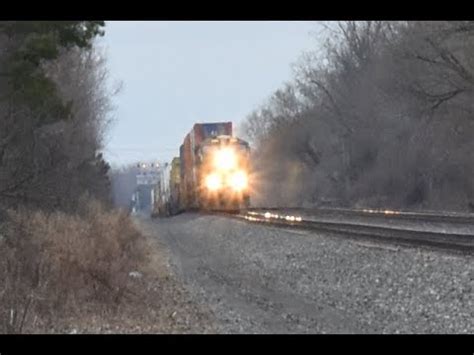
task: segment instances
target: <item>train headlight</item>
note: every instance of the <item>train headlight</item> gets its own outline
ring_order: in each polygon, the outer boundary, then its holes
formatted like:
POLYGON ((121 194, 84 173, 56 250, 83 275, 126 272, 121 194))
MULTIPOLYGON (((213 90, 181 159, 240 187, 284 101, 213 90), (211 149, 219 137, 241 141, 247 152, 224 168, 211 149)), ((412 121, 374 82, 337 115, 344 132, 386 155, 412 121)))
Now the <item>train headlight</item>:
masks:
POLYGON ((221 179, 218 174, 213 173, 208 175, 207 176, 205 179, 205 184, 208 189, 213 191, 218 189, 221 188, 222 184, 221 179))
POLYGON ((222 148, 224 149, 219 149, 215 154, 215 164, 218 169, 227 170, 229 170, 235 167, 237 163, 236 161, 236 157, 235 153, 232 149, 228 148, 222 148))
POLYGON ((239 171, 235 173, 234 173, 230 176, 229 183, 233 189, 239 191, 244 189, 247 188, 248 184, 248 179, 247 174, 243 171, 239 171))

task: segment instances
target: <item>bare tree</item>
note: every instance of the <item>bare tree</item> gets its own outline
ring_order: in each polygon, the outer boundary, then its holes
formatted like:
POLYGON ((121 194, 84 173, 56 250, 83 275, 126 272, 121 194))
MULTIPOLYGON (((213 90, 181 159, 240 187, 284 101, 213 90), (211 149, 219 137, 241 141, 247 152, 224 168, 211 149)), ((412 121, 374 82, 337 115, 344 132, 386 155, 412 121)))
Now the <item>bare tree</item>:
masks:
MULTIPOLYGON (((465 209, 472 205, 474 185, 469 178, 474 165, 471 157, 473 125, 472 121, 473 104, 474 52, 473 23, 469 21, 445 22, 395 22, 373 21, 357 22, 349 21, 325 26, 330 33, 322 50, 304 54, 298 65, 293 83, 278 91, 261 108, 250 115, 244 126, 260 148, 256 153, 266 170, 277 176, 279 181, 295 181, 295 176, 289 169, 276 172, 286 161, 303 164, 296 182, 310 203, 336 198, 339 205, 363 205, 405 208, 435 208, 465 209)), ((281 188, 294 190, 294 186, 282 184, 281 188)), ((291 199, 281 199, 281 203, 292 203, 291 199)), ((300 194, 294 193, 301 204, 300 194)))
POLYGON ((61 23, 39 22, 19 23, 0 23, 0 70, 3 74, 0 78, 0 196, 3 205, 12 206, 28 204, 47 209, 73 209, 80 195, 88 193, 104 200, 109 199, 108 165, 100 153, 103 136, 110 121, 110 90, 106 87, 107 77, 104 57, 95 49, 92 42, 96 24, 89 25, 73 22, 61 23), (36 41, 43 41, 43 47, 35 46, 36 41), (49 35, 55 31, 61 35, 56 37, 49 35))

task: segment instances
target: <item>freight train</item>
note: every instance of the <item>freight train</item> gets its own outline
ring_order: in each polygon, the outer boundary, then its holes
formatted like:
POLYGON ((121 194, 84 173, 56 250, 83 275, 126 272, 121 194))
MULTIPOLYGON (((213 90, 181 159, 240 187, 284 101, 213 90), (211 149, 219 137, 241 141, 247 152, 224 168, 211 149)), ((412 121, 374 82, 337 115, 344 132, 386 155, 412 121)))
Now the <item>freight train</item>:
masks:
POLYGON ((153 193, 154 206, 152 215, 165 216, 171 215, 188 210, 217 210, 236 211, 250 206, 250 148, 248 142, 232 135, 232 122, 218 122, 214 123, 197 123, 186 136, 183 143, 180 147, 180 156, 174 158, 171 163, 164 168, 159 182, 155 187, 153 193))

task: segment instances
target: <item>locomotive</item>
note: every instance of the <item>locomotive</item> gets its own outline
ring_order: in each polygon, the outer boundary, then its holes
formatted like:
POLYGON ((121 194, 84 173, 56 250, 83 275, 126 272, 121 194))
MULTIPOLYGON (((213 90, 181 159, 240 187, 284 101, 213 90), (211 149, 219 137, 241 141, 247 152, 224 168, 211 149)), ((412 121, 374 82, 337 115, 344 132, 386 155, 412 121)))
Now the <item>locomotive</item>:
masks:
POLYGON ((236 211, 250 206, 250 145, 244 140, 232 135, 232 122, 218 122, 214 123, 197 123, 186 136, 183 143, 180 147, 180 156, 173 159, 171 163, 163 171, 160 181, 154 189, 154 215, 172 215, 182 211, 193 210, 215 210, 236 211))

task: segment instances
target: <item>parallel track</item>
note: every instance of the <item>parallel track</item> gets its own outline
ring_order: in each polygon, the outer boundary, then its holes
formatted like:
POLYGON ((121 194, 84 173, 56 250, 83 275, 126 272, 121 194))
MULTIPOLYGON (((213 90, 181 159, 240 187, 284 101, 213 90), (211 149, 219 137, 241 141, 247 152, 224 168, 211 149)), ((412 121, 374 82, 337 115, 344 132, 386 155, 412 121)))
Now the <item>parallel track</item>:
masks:
POLYGON ((421 213, 409 213, 389 214, 389 216, 383 212, 366 212, 354 210, 318 209, 276 209, 253 208, 236 214, 220 213, 226 216, 241 219, 253 223, 265 224, 282 228, 301 229, 323 232, 339 236, 389 243, 406 246, 426 247, 459 252, 465 254, 474 255, 474 233, 467 234, 449 233, 434 231, 414 230, 406 227, 363 224, 363 218, 377 217, 379 219, 382 217, 399 220, 413 220, 425 222, 438 222, 459 224, 463 223, 474 226, 474 218, 467 215, 441 215, 421 213), (339 217, 337 221, 319 221, 309 217, 318 215, 331 214, 332 212, 340 216, 362 217, 357 224, 339 217))
POLYGON ((375 218, 389 218, 395 220, 412 220, 428 222, 439 222, 469 224, 474 225, 474 214, 460 213, 453 213, 447 212, 443 213, 433 212, 422 212, 402 211, 386 210, 364 209, 323 208, 291 208, 251 208, 247 209, 248 212, 275 211, 286 211, 294 213, 304 212, 314 215, 334 215, 352 217, 375 218))

